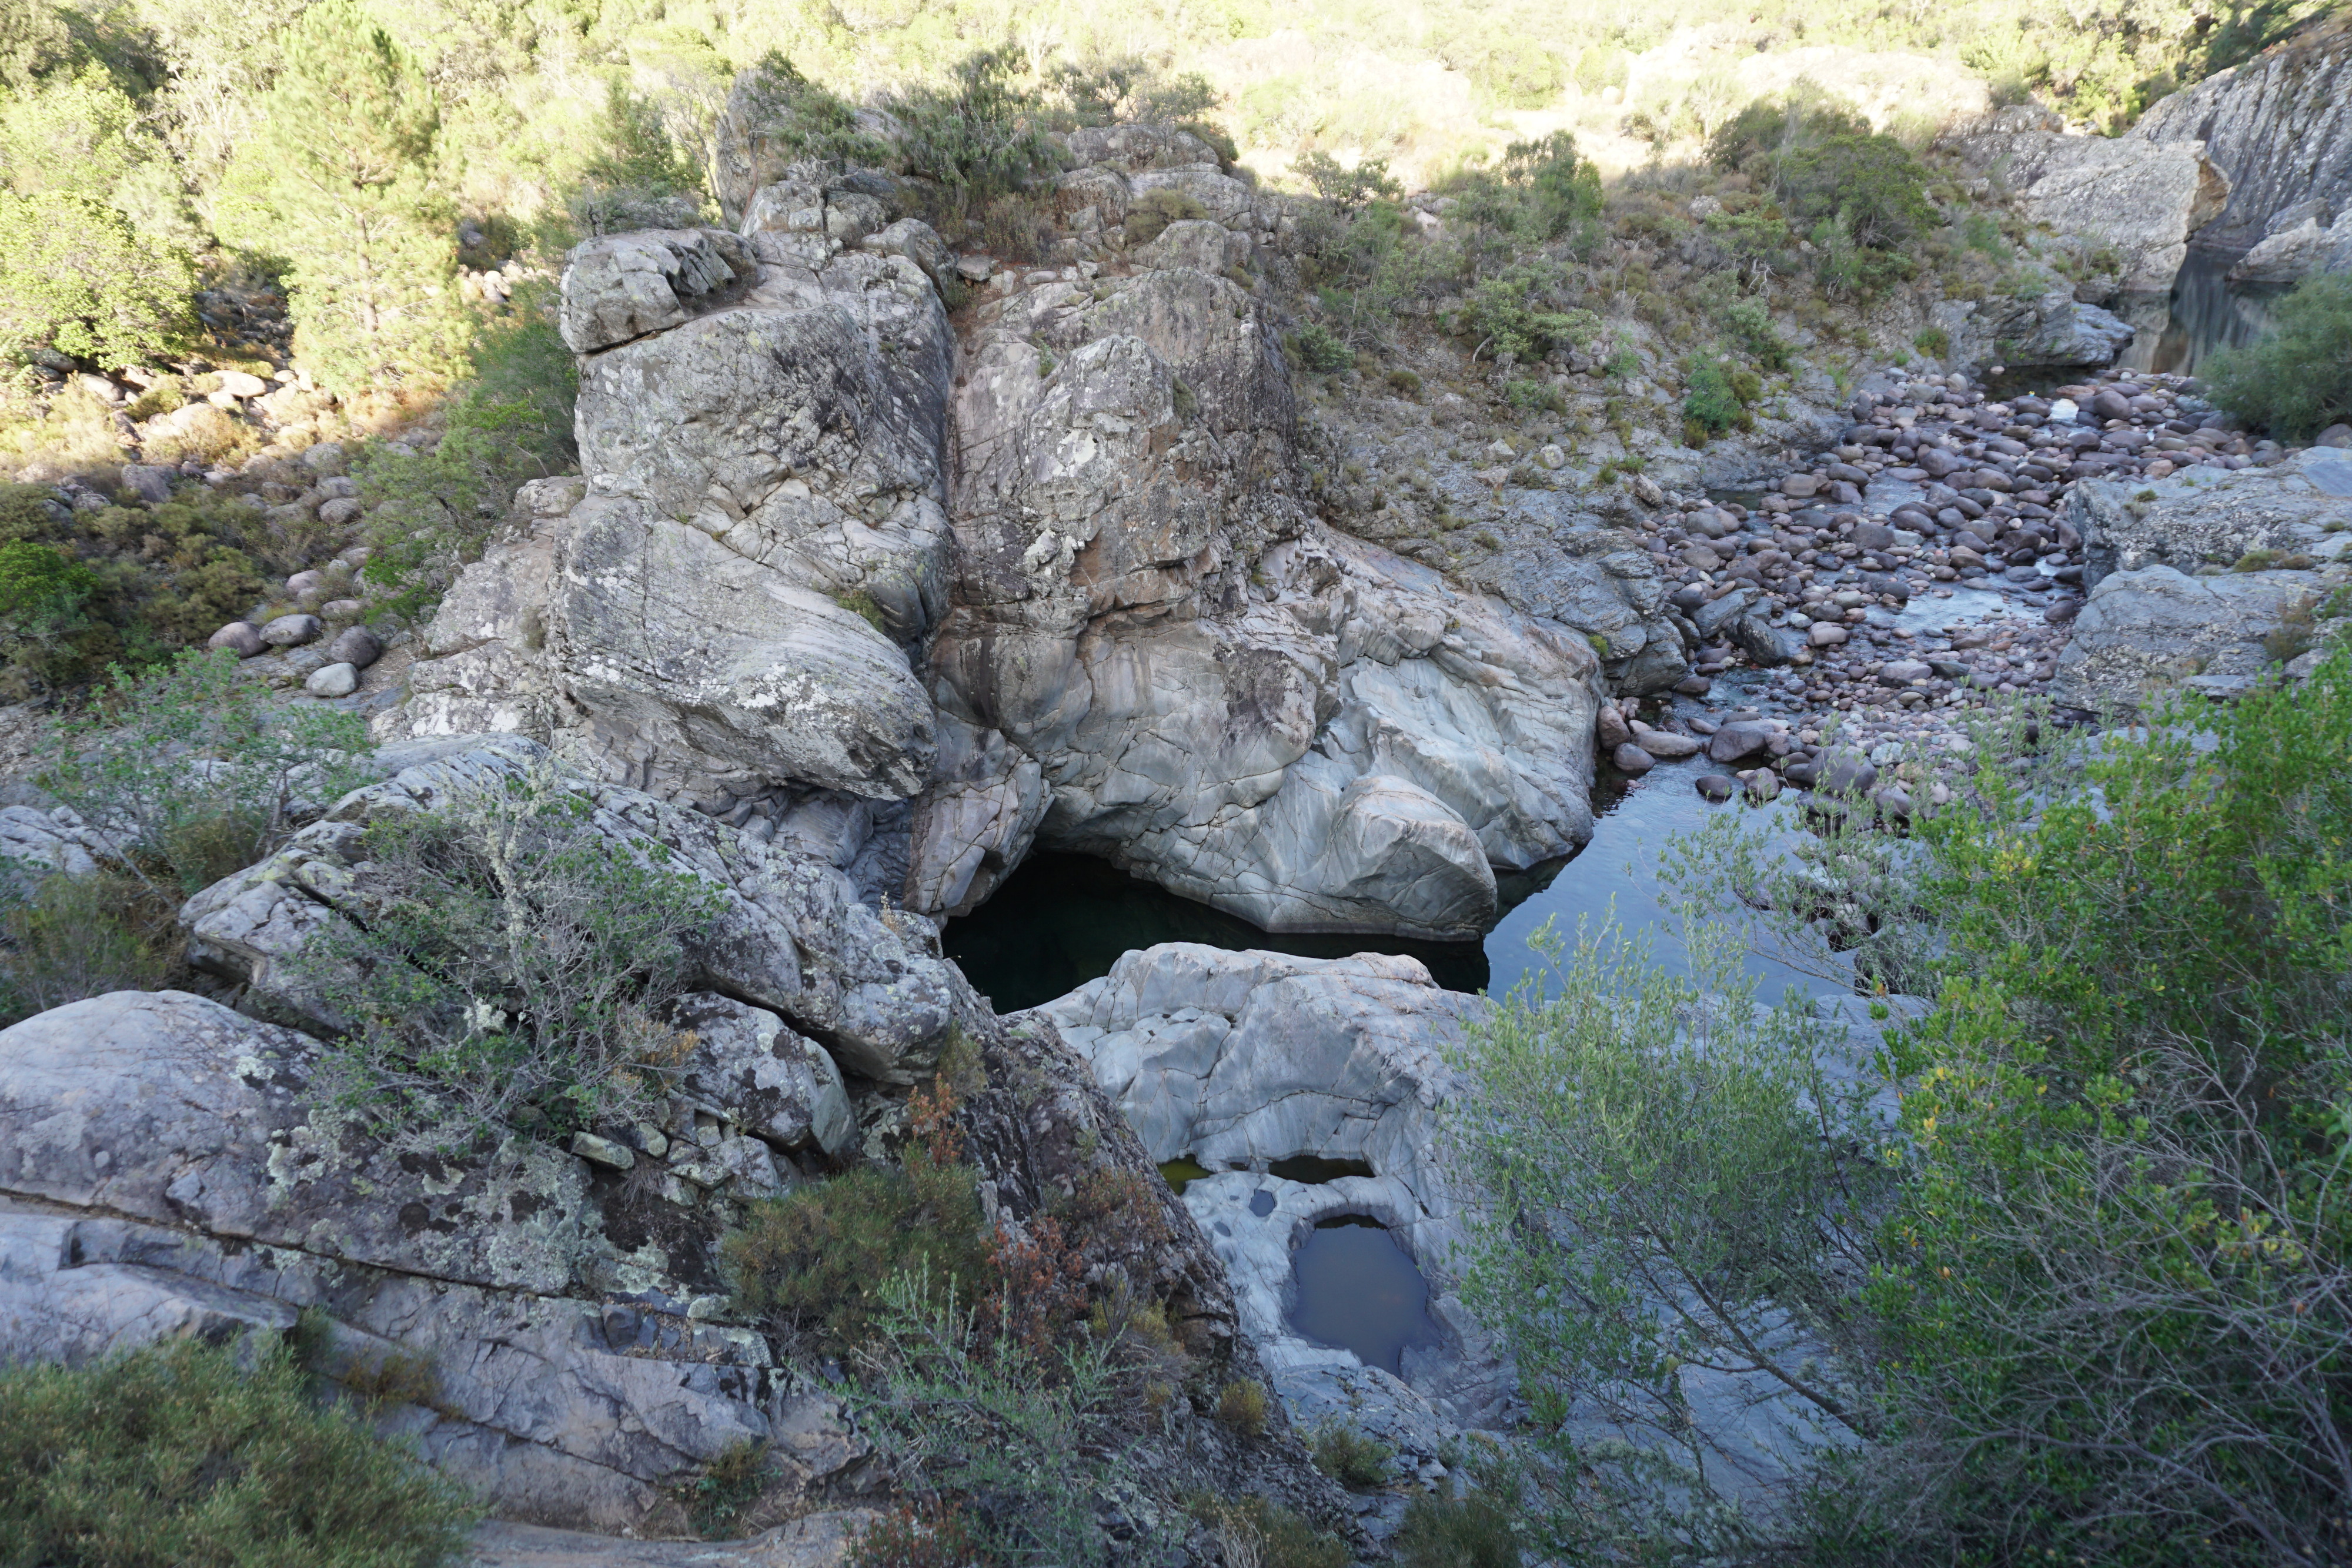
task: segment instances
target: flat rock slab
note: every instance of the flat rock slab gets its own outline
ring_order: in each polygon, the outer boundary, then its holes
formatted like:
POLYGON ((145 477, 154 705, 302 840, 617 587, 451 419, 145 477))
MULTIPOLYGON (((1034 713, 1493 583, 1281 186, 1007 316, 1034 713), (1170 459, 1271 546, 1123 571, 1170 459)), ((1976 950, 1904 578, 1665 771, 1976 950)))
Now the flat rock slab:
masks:
POLYGON ((480 1568, 835 1568, 846 1560, 853 1534, 880 1516, 869 1510, 842 1510, 811 1514, 746 1541, 716 1542, 634 1540, 530 1525, 493 1521, 479 1527, 473 1539, 474 1562, 480 1568))

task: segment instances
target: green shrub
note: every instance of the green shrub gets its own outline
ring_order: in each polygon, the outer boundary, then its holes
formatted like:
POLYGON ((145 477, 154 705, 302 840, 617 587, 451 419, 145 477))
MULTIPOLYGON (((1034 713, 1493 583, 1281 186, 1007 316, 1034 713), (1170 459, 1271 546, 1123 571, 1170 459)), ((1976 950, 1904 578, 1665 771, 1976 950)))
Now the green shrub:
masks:
POLYGON ((1230 1499, 1198 1497, 1190 1507, 1194 1518, 1217 1536, 1226 1563, 1258 1563, 1263 1568, 1345 1568, 1351 1557, 1345 1543, 1338 1536, 1318 1530, 1294 1511, 1256 1494, 1230 1499))
POLYGON ((519 289, 508 312, 478 320, 471 352, 472 375, 445 404, 445 433, 429 452, 413 454, 373 444, 362 448, 353 472, 368 507, 371 554, 362 574, 385 593, 371 608, 394 620, 428 616, 461 567, 476 559, 506 517, 516 487, 530 480, 570 471, 577 464, 572 423, 578 386, 575 361, 555 329, 553 289, 537 285, 519 289))
POLYGON ((116 669, 86 714, 59 726, 39 782, 117 849, 123 868, 159 897, 174 901, 271 853, 304 819, 373 775, 364 720, 328 707, 279 706, 225 653, 183 653, 169 664, 140 674, 116 669))
POLYGON ((678 866, 646 862, 635 847, 595 830, 592 805, 546 768, 452 798, 431 812, 373 822, 356 853, 373 865, 365 925, 346 917, 313 937, 287 970, 351 1030, 334 1047, 347 1078, 339 1101, 372 1119, 383 1134, 426 1148, 509 1127, 557 1138, 594 1124, 646 1118, 679 1040, 665 1015, 698 975, 698 947, 720 908, 711 883, 678 866))
POLYGON ((2306 278, 2275 303, 2272 330, 2250 347, 2218 350, 2201 373, 2212 402, 2242 421, 2265 429, 2283 442, 2307 441, 2331 423, 2352 419, 2352 273, 2337 272, 2306 278))
POLYGON ((1924 355, 1941 360, 1949 353, 1950 342, 1948 333, 1939 327, 1927 327, 1914 335, 1914 346, 1924 355))
POLYGON ((1399 1568, 1519 1568, 1521 1553, 1508 1507, 1481 1490, 1456 1499, 1431 1491, 1416 1497, 1409 1503, 1392 1548, 1399 1568))
POLYGON ((32 881, 21 876, 0 879, 0 1028, 67 1003, 122 989, 156 990, 183 978, 178 956, 177 899, 160 896, 135 878, 117 872, 81 876, 52 875, 32 881))
POLYGON ((681 1491, 695 1532, 703 1539, 721 1539, 734 1532, 740 1516, 756 1501, 774 1475, 762 1442, 744 1438, 730 1445, 681 1491))
POLYGON ((1362 1490, 1381 1486, 1389 1479, 1395 1455, 1392 1448, 1367 1436, 1351 1425, 1335 1419, 1318 1427, 1312 1436, 1311 1449, 1317 1468, 1350 1489, 1362 1490))
POLYGON ((1286 346, 1291 350, 1293 359, 1301 369, 1320 373, 1333 372, 1352 368, 1356 362, 1356 354, 1346 343, 1318 323, 1307 320, 1286 339, 1286 346))
POLYGON ((1217 1407, 1218 1419, 1244 1437, 1256 1437, 1264 1434, 1269 1416, 1268 1396, 1263 1385, 1252 1379, 1236 1379, 1226 1383, 1220 1392, 1217 1407))
POLYGON ((887 1313, 913 1310, 913 1297, 894 1301, 885 1291, 911 1273, 919 1277, 924 1312, 933 1285, 970 1304, 993 1299, 1003 1312, 1006 1281, 978 1200, 972 1171, 961 1158, 961 1137, 953 1120, 958 1099, 952 1082, 942 1077, 909 1102, 909 1138, 899 1166, 865 1166, 751 1207, 744 1224, 723 1239, 719 1256, 740 1307, 783 1332, 812 1333, 836 1348, 857 1348, 887 1313))
POLYGON ((411 1453, 379 1439, 348 1414, 313 1406, 286 1351, 273 1347, 243 1373, 229 1352, 184 1340, 79 1370, 40 1364, 0 1367, 0 1562, 74 1568, 434 1568, 464 1561, 475 1508, 461 1489, 427 1470, 411 1453))
POLYGON ((160 357, 184 342, 195 328, 190 303, 194 286, 194 267, 184 252, 134 231, 120 211, 89 197, 53 190, 22 197, 0 188, 0 359, 20 362, 37 349, 47 349, 116 369, 160 357))
POLYGON ((1745 411, 1727 373, 1714 357, 1704 353, 1692 356, 1685 364, 1685 390, 1683 410, 1685 420, 1708 435, 1718 434, 1730 428, 1745 411))
POLYGON ((1165 188, 1147 192, 1139 199, 1123 222, 1124 233, 1129 245, 1144 245, 1159 237, 1171 223, 1206 218, 1208 210, 1193 195, 1179 190, 1165 188))
POLYGON ((1785 373, 1790 364, 1789 345, 1780 335, 1765 305, 1759 299, 1744 298, 1736 301, 1724 311, 1724 321, 1740 348, 1757 361, 1766 372, 1785 373))
POLYGON ((1374 200, 1393 201, 1402 195, 1402 186, 1390 174, 1386 159, 1363 158, 1351 167, 1344 166, 1328 154, 1318 151, 1306 153, 1294 162, 1294 172, 1307 183, 1311 192, 1343 214, 1351 214, 1374 200))
MULTIPOLYGON (((1051 1347, 1031 1347, 1009 1333, 989 1332, 990 1312, 971 1311, 919 1264, 870 1280, 873 1312, 856 1383, 842 1391, 864 1430, 899 1459, 901 1483, 908 1491, 972 1499, 981 1505, 961 1510, 951 1502, 928 1511, 978 1549, 955 1562, 1046 1563, 1094 1568, 1117 1561, 1150 1560, 1172 1542, 1149 1535, 1121 1550, 1097 1519, 1098 1500, 1115 1485, 1136 1485, 1118 1414, 1127 1401, 1127 1384, 1109 1344, 1084 1334, 1071 1334, 1051 1347)), ((859 1560, 878 1568, 900 1568, 901 1560, 878 1554, 914 1531, 887 1530, 865 1538, 859 1560)))
POLYGON ((901 168, 929 187, 934 214, 952 240, 967 222, 1000 196, 1017 192, 1035 175, 1054 170, 1056 154, 1045 131, 1045 107, 1041 95, 1022 86, 1020 78, 1024 57, 1016 47, 1006 45, 971 52, 950 67, 939 83, 909 85, 883 95, 883 106, 898 122, 897 152, 901 168))

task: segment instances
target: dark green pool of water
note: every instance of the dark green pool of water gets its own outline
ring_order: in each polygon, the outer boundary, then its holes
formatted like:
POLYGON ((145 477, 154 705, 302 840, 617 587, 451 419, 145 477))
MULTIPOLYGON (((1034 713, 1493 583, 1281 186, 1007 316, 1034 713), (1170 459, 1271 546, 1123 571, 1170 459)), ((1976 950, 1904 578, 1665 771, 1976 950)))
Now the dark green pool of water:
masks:
POLYGON ((1365 1364, 1399 1375, 1403 1349, 1440 1343, 1438 1331, 1427 1310, 1428 1288, 1418 1268, 1386 1228, 1368 1218, 1350 1216, 1319 1223, 1293 1257, 1297 1291, 1291 1323, 1305 1339, 1353 1352, 1365 1364))
POLYGON ((1264 949, 1323 959, 1370 951, 1407 954, 1423 960, 1442 986, 1473 993, 1488 984, 1486 949, 1478 943, 1443 943, 1365 935, 1286 935, 1263 932, 1244 920, 1186 899, 1086 856, 1042 852, 1032 856, 973 915, 950 923, 942 936, 942 948, 1000 1013, 1038 1006, 1105 974, 1128 951, 1171 942, 1192 942, 1230 949, 1264 949))

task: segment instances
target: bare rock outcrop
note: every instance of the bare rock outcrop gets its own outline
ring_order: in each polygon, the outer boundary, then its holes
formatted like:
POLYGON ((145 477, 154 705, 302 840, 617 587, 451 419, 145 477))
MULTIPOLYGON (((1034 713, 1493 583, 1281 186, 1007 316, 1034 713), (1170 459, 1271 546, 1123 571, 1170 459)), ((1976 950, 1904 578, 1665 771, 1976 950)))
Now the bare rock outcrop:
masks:
MULTIPOLYGON (((1086 851, 1270 928, 1471 936, 1494 916, 1496 875, 1566 856, 1584 841, 1599 663, 1583 630, 1520 612, 1320 523, 1304 503, 1293 394, 1274 316, 1246 272, 1281 214, 1187 131, 1135 125, 1071 132, 1076 171, 1055 186, 1075 246, 1121 253, 1118 263, 1002 276, 952 340, 938 287, 953 267, 936 234, 896 212, 891 176, 743 154, 766 183, 740 193, 741 229, 608 235, 577 248, 564 277, 563 324, 583 366, 578 424, 585 479, 525 486, 507 531, 446 597, 389 735, 519 730, 605 780, 697 806, 757 835, 823 840, 865 896, 940 916, 968 911, 1036 843, 1086 851), (1175 192, 1202 211, 1127 255, 1121 217, 1155 191, 1175 192)), ((1640 588, 1586 611, 1681 659, 1640 588)))
POLYGON ((2163 147, 2198 146, 2229 180, 2227 202, 2198 236, 2200 246, 2245 256, 2246 277, 2284 283, 2308 271, 2343 265, 2352 236, 2340 216, 2352 204, 2352 19, 2339 15, 2318 19, 2260 55, 2157 101, 2121 139, 2122 144, 2163 147))
POLYGON ((2161 294, 2168 290, 2186 256, 2189 239, 2222 214, 2231 195, 2232 177, 2199 140, 2147 141, 2067 135, 2042 130, 1990 131, 1962 140, 1958 149, 1970 162, 1995 172, 2015 194, 2027 219, 2115 246, 2126 260, 2120 287, 2128 294, 2161 294))

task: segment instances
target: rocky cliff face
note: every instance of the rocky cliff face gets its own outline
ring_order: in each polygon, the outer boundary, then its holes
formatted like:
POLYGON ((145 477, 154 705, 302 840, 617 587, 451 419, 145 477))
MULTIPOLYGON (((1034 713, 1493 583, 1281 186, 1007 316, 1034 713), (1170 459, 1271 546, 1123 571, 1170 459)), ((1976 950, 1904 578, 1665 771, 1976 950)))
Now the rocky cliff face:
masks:
MULTIPOLYGON (((740 1440, 764 1441, 793 1512, 866 1492, 880 1479, 872 1450, 830 1396, 729 1304, 713 1247, 745 1203, 825 1172, 861 1146, 853 1114, 880 1111, 872 1078, 901 1077, 953 1029, 975 1047, 961 1121, 987 1216, 1011 1238, 1077 1186, 1108 1176, 1159 1213, 1075 1233, 1086 1279, 1164 1302, 1209 1403, 1227 1378, 1264 1376, 1218 1258, 1151 1169, 1134 1134, 1043 1017, 1007 1028, 939 956, 929 923, 866 908, 841 871, 794 843, 770 844, 641 791, 565 774, 558 782, 592 803, 586 827, 618 849, 707 881, 725 906, 680 1017, 695 1032, 660 1124, 556 1146, 495 1129, 430 1156, 384 1144, 324 1092, 323 1019, 299 962, 381 891, 350 848, 363 829, 547 766, 538 744, 509 735, 412 746, 393 779, 344 798, 278 858, 199 894, 182 915, 200 959, 244 983, 247 1008, 308 1025, 268 1023, 193 994, 121 992, 57 1009, 0 1033, 0 1358, 83 1361, 167 1336, 300 1336, 312 1364, 509 1519, 617 1531, 645 1526, 677 1488, 740 1440)), ((1338 1497, 1275 1417, 1265 1441, 1245 1441, 1178 1399, 1154 1453, 1168 1486, 1266 1489, 1323 1519, 1337 1517, 1338 1497)))
POLYGON ((2339 16, 2321 21, 2250 61, 2159 100, 2119 141, 2169 148, 2196 145, 2228 175, 2227 202, 2199 236, 2199 245, 2243 255, 2243 277, 2279 283, 2312 271, 2352 265, 2352 231, 2338 216, 2352 204, 2352 19, 2339 16))
POLYGON ((1590 832, 1591 737, 1601 666, 1581 629, 1522 612, 1320 523, 1305 504, 1292 392, 1275 319, 1248 267, 1279 215, 1185 132, 1135 125, 1074 133, 1056 203, 1072 235, 1110 262, 998 277, 952 335, 938 287, 953 263, 927 226, 893 214, 887 179, 799 164, 742 198, 742 232, 660 231, 596 239, 575 251, 564 279, 562 327, 583 368, 578 422, 585 480, 526 486, 508 536, 457 583, 431 628, 394 735, 521 730, 606 779, 694 804, 743 829, 820 845, 872 897, 938 915, 968 911, 1037 842, 1086 851, 1270 928, 1471 936, 1494 916, 1496 876, 1570 853, 1590 832), (1174 192, 1206 214, 1128 248, 1120 222, 1154 191, 1174 192))
POLYGON ((2115 246, 2124 259, 2120 284, 2126 294, 2161 295, 2168 290, 2187 255, 2189 240, 2222 214, 2233 190, 2226 164, 2211 157, 2202 141, 2178 138, 2158 142, 2061 134, 2049 130, 1996 123, 1996 128, 1961 141, 1958 151, 1971 162, 1992 172, 2015 194, 2027 219, 2115 246))

